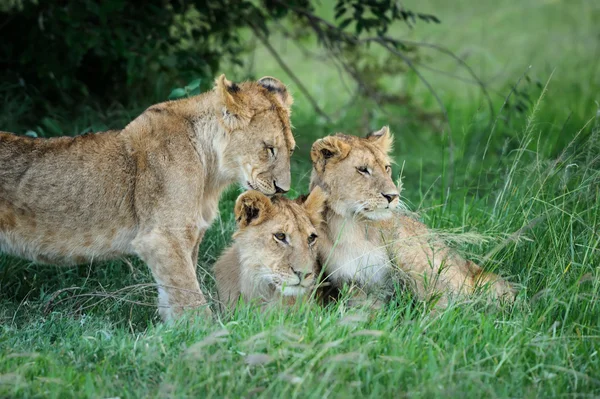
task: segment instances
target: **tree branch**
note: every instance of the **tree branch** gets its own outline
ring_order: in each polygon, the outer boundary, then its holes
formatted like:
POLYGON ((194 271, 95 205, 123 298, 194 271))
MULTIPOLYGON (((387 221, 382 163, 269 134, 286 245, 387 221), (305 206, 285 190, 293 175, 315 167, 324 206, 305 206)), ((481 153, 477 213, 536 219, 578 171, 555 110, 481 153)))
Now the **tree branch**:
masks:
MULTIPOLYGON (((336 26, 323 18, 319 17, 305 9, 290 5, 282 0, 272 0, 277 3, 284 6, 308 19, 310 25, 327 47, 332 47, 319 25, 350 43, 357 44, 371 42, 377 42, 381 45, 386 44, 384 47, 390 50, 389 42, 395 45, 408 45, 431 48, 451 57, 470 74, 482 90, 488 104, 491 116, 490 121, 494 120, 495 114, 492 101, 487 90, 486 86, 467 63, 451 51, 445 47, 425 42, 418 42, 394 39, 387 36, 373 37, 369 37, 361 39, 351 34, 345 32, 341 30, 336 26)), ((436 101, 440 104, 444 114, 447 120, 447 113, 437 94, 433 88, 416 69, 411 60, 403 54, 394 48, 393 53, 401 58, 412 70, 416 72, 418 77, 427 87, 430 92, 436 97, 436 101)))
POLYGON ((286 73, 294 82, 298 88, 304 95, 318 114, 325 118, 328 123, 331 123, 331 119, 319 106, 316 101, 311 95, 299 78, 294 74, 270 43, 267 38, 258 30, 254 24, 250 22, 249 24, 255 35, 263 44, 286 73))
POLYGON ((486 87, 483 81, 479 78, 468 64, 450 50, 442 46, 426 42, 419 42, 404 40, 397 40, 385 36, 380 39, 390 42, 405 45, 411 45, 419 47, 425 47, 434 49, 449 56, 453 59, 468 72, 481 89, 487 101, 491 116, 490 120, 494 120, 495 114, 493 104, 486 87))
MULTIPOLYGON (((375 41, 392 53, 403 59, 403 60, 413 71, 425 85, 433 95, 441 109, 447 122, 449 146, 449 159, 450 165, 454 165, 454 145, 452 137, 452 132, 446 107, 441 99, 435 90, 431 85, 418 70, 413 63, 408 57, 386 43, 383 39, 374 38, 370 41, 375 41)), ((453 177, 453 173, 452 168, 449 168, 450 173, 448 177, 447 186, 451 185, 453 177)))

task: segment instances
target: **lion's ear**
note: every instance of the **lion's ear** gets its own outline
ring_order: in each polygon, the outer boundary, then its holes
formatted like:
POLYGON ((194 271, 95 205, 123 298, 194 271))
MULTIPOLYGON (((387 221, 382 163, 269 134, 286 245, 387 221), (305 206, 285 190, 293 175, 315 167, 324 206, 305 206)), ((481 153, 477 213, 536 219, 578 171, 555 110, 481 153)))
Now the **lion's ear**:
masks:
POLYGON ((293 98, 289 93, 285 85, 279 80, 275 78, 267 76, 262 78, 258 80, 258 83, 269 92, 273 93, 278 102, 285 108, 289 110, 293 102, 293 98))
POLYGON ((350 145, 339 138, 334 136, 327 136, 327 137, 317 140, 313 145, 311 149, 311 158, 314 165, 320 165, 325 166, 326 163, 339 161, 343 159, 347 156, 351 149, 350 145))
POLYGON ((248 123, 251 117, 248 112, 247 107, 243 103, 240 94, 241 89, 237 84, 230 81, 222 74, 215 80, 215 90, 219 97, 221 103, 222 109, 221 108, 223 122, 231 129, 241 128, 248 123))
POLYGON ((236 201, 234 211, 236 220, 240 228, 243 228, 249 225, 255 225, 259 224, 267 218, 273 210, 273 206, 271 200, 263 194, 257 191, 251 190, 253 191, 248 191, 240 195, 236 201))
POLYGON ((393 147, 393 137, 390 131, 388 126, 383 126, 380 130, 367 134, 366 138, 371 142, 379 147, 386 154, 392 151, 393 147))
POLYGON ((318 186, 313 189, 304 202, 303 206, 306 210, 310 219, 314 226, 318 227, 322 221, 322 214, 324 210, 327 198, 327 194, 318 186))

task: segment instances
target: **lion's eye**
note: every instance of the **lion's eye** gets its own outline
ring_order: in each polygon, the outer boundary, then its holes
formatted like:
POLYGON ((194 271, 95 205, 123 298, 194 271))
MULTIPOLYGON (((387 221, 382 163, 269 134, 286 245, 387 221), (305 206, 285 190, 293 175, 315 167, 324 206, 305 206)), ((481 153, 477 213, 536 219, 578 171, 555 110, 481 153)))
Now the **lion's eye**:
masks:
POLYGON ((273 157, 275 156, 275 151, 274 147, 270 146, 268 146, 266 147, 268 152, 269 152, 270 156, 273 157))
POLYGON ((364 166, 360 166, 362 167, 357 167, 357 171, 362 174, 367 176, 370 175, 371 175, 371 173, 368 167, 364 166))
POLYGON ((309 245, 310 245, 314 244, 318 236, 314 233, 310 235, 307 240, 309 245))
POLYGON ((389 174, 391 174, 392 170, 390 165, 386 165, 385 168, 386 172, 389 174))
POLYGON ((281 242, 286 243, 286 237, 285 233, 279 232, 280 233, 275 233, 274 236, 275 239, 281 242))

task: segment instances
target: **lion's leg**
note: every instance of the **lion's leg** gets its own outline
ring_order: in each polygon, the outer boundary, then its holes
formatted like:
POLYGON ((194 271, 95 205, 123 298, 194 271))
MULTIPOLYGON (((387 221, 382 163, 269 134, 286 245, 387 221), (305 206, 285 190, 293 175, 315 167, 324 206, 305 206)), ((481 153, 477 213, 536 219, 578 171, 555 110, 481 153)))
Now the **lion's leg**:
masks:
POLYGON ((197 266, 199 253, 199 247, 202 241, 205 231, 201 231, 198 235, 198 237, 194 246, 193 245, 192 255, 191 255, 194 266, 195 267, 197 266))
POLYGON ((434 246, 425 240, 419 237, 411 239, 405 239, 403 244, 396 257, 395 262, 401 271, 406 275, 408 286, 420 300, 429 300, 436 299, 436 307, 446 307, 450 295, 460 291, 460 287, 453 265, 448 260, 448 254, 446 249, 434 246))
POLYGON ((399 268, 409 277, 411 288, 418 298, 422 300, 430 300, 434 299, 438 308, 446 307, 451 296, 468 291, 465 286, 467 275, 461 270, 460 261, 449 249, 444 243, 434 237, 431 231, 423 224, 404 216, 401 220, 399 234, 399 244, 396 251, 396 262, 399 268))
POLYGON ((197 309, 201 314, 211 315, 206 300, 200 289, 196 274, 196 266, 192 259, 194 252, 194 247, 197 241, 197 235, 184 234, 158 229, 154 229, 149 233, 137 238, 134 242, 133 246, 137 254, 150 268, 159 287, 159 312, 163 320, 168 321, 175 319, 186 310, 197 309))
POLYGON ((439 269, 432 267, 423 267, 418 270, 403 268, 409 277, 409 286, 418 299, 428 301, 435 300, 435 308, 444 308, 448 306, 449 296, 455 291, 442 282, 439 269))
POLYGON ((460 256, 450 252, 446 247, 441 249, 436 255, 432 252, 424 253, 420 262, 412 263, 417 264, 421 263, 421 267, 408 273, 412 275, 417 296, 423 299, 437 298, 436 307, 445 308, 450 297, 473 294, 478 288, 482 288, 493 297, 500 298, 513 298, 515 293, 511 285, 499 276, 493 273, 485 272, 481 267, 470 261, 466 260, 460 256))

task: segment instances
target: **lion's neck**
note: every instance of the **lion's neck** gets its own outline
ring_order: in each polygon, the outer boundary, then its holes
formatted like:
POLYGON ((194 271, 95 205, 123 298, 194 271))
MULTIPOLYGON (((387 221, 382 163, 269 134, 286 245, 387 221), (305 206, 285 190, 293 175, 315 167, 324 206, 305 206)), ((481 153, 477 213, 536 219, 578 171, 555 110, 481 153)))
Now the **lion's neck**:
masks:
POLYGON ((335 211, 331 204, 327 204, 324 213, 324 219, 326 222, 328 237, 332 240, 354 241, 358 240, 363 241, 373 241, 375 244, 378 240, 374 236, 375 229, 372 223, 359 216, 348 216, 342 215, 335 211))
POLYGON ((194 124, 194 129, 195 137, 191 139, 195 146, 199 158, 204 167, 206 179, 216 189, 221 189, 235 182, 236 178, 236 167, 228 153, 228 148, 230 145, 231 134, 225 131, 218 121, 216 115, 206 115, 205 117, 197 120, 194 124))
POLYGON ((208 190, 215 190, 220 192, 228 186, 236 181, 236 174, 237 168, 230 156, 228 150, 231 145, 232 132, 227 132, 221 124, 218 117, 219 107, 219 100, 215 92, 208 92, 203 94, 174 102, 166 103, 166 107, 172 107, 173 112, 193 123, 193 132, 189 138, 195 149, 204 171, 204 175, 208 190))
POLYGON ((349 217, 338 214, 328 205, 325 211, 325 227, 329 244, 324 256, 328 259, 326 266, 328 276, 335 281, 344 283, 349 282, 354 282, 364 286, 378 285, 386 279, 389 271, 390 261, 385 246, 381 244, 380 236, 377 228, 371 223, 359 217, 349 217))

